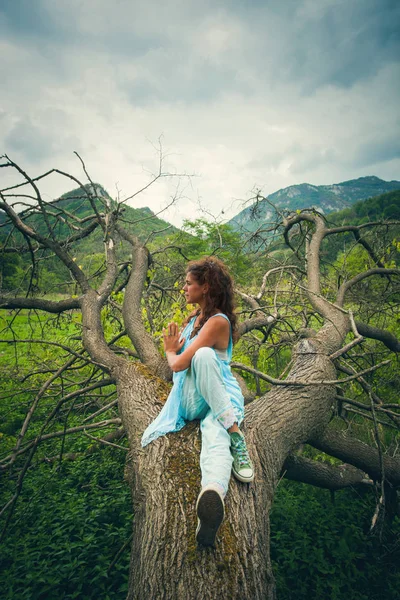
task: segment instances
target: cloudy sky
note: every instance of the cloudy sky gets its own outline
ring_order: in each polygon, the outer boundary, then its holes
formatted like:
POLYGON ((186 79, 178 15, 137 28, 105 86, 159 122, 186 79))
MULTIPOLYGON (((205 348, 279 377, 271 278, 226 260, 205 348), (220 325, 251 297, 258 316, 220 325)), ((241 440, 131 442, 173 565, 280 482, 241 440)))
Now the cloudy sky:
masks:
MULTIPOLYGON (((6 153, 33 176, 55 167, 83 177, 75 150, 83 157, 92 178, 123 199, 145 185, 158 168, 158 139, 162 139, 165 172, 185 174, 192 177, 165 178, 133 201, 132 206, 148 206, 155 211, 166 206, 177 189, 182 199, 163 216, 178 225, 183 218, 198 216, 199 205, 217 216, 222 208, 226 217, 234 216, 256 188, 267 194, 296 183, 331 184, 366 175, 400 179, 400 3, 395 0, 181 0, 0 0, 0 153, 6 153)), ((51 178, 44 190, 49 199, 71 188, 68 182, 51 178)))

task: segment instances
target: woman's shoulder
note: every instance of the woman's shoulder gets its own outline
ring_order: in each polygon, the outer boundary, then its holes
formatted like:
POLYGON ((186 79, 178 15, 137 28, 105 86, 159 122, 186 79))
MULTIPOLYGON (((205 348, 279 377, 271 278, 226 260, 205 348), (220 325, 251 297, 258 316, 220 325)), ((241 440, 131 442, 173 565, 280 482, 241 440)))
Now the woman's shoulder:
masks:
POLYGON ((229 318, 226 314, 221 311, 218 311, 211 315, 209 319, 212 319, 216 317, 221 317, 225 320, 229 322, 230 322, 229 318))
POLYGON ((218 330, 222 332, 230 331, 230 321, 227 315, 222 312, 217 312, 210 316, 207 321, 205 325, 207 325, 207 329, 210 328, 214 330, 218 330))
MULTIPOLYGON (((215 312, 215 314, 211 315, 205 325, 210 333, 214 339, 214 343, 213 345, 214 349, 224 353, 228 350, 229 344, 231 337, 231 327, 229 319, 225 313, 221 312, 215 312)), ((225 355, 219 358, 225 359, 225 355)))

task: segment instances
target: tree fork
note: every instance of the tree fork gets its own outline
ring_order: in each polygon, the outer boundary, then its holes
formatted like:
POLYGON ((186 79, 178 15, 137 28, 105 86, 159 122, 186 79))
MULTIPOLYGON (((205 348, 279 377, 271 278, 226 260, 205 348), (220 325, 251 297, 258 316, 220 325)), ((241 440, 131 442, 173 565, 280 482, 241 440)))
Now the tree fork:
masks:
MULTIPOLYGON (((226 501, 225 519, 219 531, 215 548, 198 548, 195 539, 197 520, 195 508, 200 486, 199 456, 201 444, 198 423, 190 423, 180 432, 159 438, 143 449, 140 444, 141 433, 158 412, 156 400, 168 394, 169 386, 144 366, 131 363, 115 371, 118 386, 120 413, 128 435, 130 448, 126 472, 132 495, 134 516, 128 600, 152 600, 156 598, 190 600, 200 598, 213 600, 217 595, 224 600, 232 598, 270 600, 275 599, 275 586, 269 552, 270 531, 269 515, 285 458, 295 445, 319 430, 335 393, 335 386, 307 386, 303 390, 293 387, 273 390, 246 408, 246 438, 255 466, 256 480, 250 485, 240 483, 232 478, 226 501)), ((334 373, 334 367, 326 352, 321 352, 321 344, 303 339, 298 345, 295 361, 288 377, 302 379, 309 377, 319 379, 322 373, 334 373)))

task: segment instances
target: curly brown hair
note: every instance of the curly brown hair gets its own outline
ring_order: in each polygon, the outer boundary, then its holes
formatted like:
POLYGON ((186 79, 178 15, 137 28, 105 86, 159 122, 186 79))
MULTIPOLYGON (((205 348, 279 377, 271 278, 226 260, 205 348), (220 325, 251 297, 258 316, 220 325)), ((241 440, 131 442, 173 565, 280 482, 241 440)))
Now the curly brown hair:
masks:
MULTIPOLYGON (((213 256, 209 256, 199 260, 190 261, 187 266, 186 273, 190 273, 200 285, 207 283, 209 286, 209 290, 206 296, 206 303, 203 315, 198 326, 193 331, 191 337, 197 334, 201 328, 206 322, 217 310, 225 314, 228 318, 231 324, 233 341, 237 340, 237 318, 235 312, 233 280, 225 264, 219 259, 213 256)), ((200 309, 196 309, 188 318, 185 322, 185 324, 194 316, 200 314, 200 309)))

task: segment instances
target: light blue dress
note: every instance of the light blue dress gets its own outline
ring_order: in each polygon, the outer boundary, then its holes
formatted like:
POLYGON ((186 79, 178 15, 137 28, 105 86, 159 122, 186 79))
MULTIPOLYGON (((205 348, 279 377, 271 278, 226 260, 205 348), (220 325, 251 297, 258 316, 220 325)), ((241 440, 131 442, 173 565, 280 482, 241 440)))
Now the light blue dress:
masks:
MULTIPOLYGON (((211 483, 217 483, 225 494, 228 488, 232 464, 230 449, 230 438, 227 430, 236 422, 240 425, 244 415, 244 400, 239 386, 230 369, 230 363, 232 356, 232 334, 226 351, 221 351, 206 347, 197 350, 188 369, 175 373, 173 377, 173 386, 166 402, 158 416, 145 430, 141 442, 143 447, 159 437, 171 432, 176 432, 183 428, 187 422, 196 419, 201 419, 202 445, 200 463, 202 474, 202 487, 211 483)), ((181 353, 192 343, 196 336, 190 340, 196 317, 193 317, 181 334, 186 339, 181 353)), ((219 316, 229 320, 222 312, 210 318, 219 316)))

